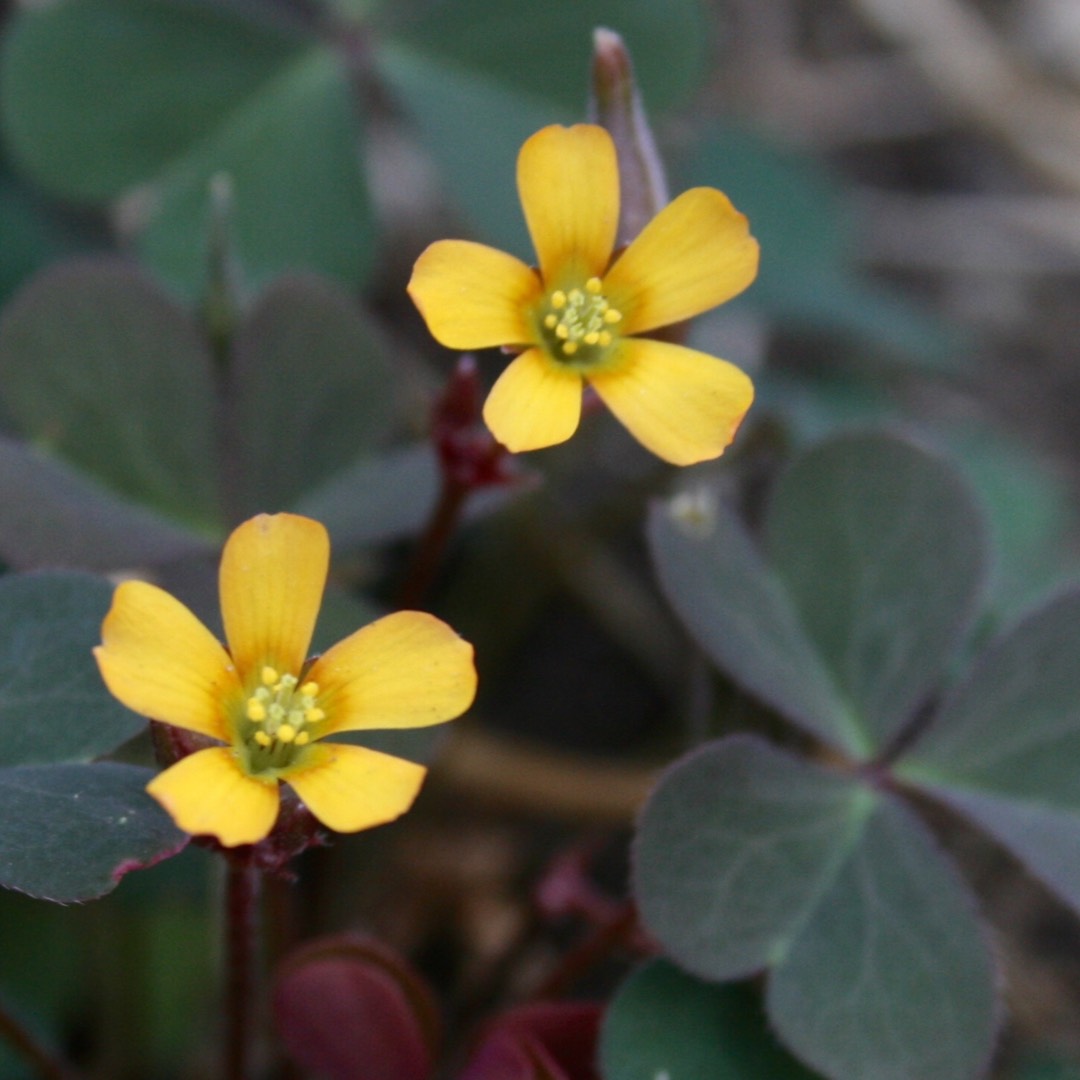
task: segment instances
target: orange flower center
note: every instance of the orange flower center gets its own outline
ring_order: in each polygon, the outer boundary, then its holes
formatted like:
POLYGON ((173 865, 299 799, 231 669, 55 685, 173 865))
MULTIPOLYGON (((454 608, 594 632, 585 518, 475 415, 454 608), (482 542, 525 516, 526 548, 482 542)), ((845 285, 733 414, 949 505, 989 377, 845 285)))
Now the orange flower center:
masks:
POLYGON ((300 751, 313 739, 313 731, 325 718, 325 712, 318 705, 319 685, 311 680, 300 685, 296 676, 278 673, 273 667, 266 666, 261 669, 259 684, 248 698, 244 707, 244 721, 241 725, 241 740, 250 772, 256 774, 285 768, 294 763, 300 751))
POLYGON ((576 366, 588 367, 601 360, 618 336, 616 328, 623 318, 622 313, 612 306, 602 292, 602 281, 592 276, 580 287, 573 287, 568 290, 556 289, 546 296, 539 312, 539 328, 542 341, 549 356, 558 361, 576 366))

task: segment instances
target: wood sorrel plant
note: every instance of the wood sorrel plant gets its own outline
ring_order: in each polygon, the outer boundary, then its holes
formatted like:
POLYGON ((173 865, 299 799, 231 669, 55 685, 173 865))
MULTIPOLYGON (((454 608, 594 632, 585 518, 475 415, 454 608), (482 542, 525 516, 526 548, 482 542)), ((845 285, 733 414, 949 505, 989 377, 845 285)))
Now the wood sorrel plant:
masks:
MULTIPOLYGON (((334 1078, 501 1080, 796 1080, 1031 1080, 994 1055, 1007 1021, 999 950, 951 842, 980 829, 1073 911, 1080 910, 1080 593, 1062 591, 1017 619, 1003 618, 987 511, 931 426, 900 435, 872 424, 807 440, 779 379, 758 371, 738 326, 811 309, 895 345, 898 302, 861 282, 819 180, 705 134, 691 182, 669 189, 627 50, 614 30, 586 31, 597 7, 519 0, 511 19, 484 0, 358 14, 119 0, 64 0, 13 14, 4 36, 0 114, 6 145, 26 178, 70 201, 108 204, 137 260, 99 253, 50 263, 20 286, 0 313, 0 556, 0 885, 0 1035, 33 1075, 89 1074, 184 1075, 216 1054, 222 1076, 255 1077, 294 1067, 334 1078), (366 127, 423 147, 457 208, 447 225, 412 160, 372 197, 356 149, 383 163, 366 127), (224 868, 225 978, 193 959, 190 925, 209 925, 201 903, 170 924, 210 859, 224 868), (59 940, 65 984, 82 937, 106 942, 109 961, 78 1000, 23 993, 59 940), (158 1000, 187 977, 207 1012, 170 1000, 143 1045, 129 1031, 137 1003, 158 1000), (90 934, 77 911, 20 905, 13 893, 62 904, 103 899, 90 934), (586 124, 557 96, 587 77, 592 85, 586 124), (153 925, 159 966, 122 962, 153 925), (438 355, 405 290, 437 342, 466 356, 438 355), (629 849, 628 882, 607 865, 629 849), (643 523, 649 555, 633 562, 643 523)), ((644 85, 673 86, 704 61, 695 4, 607 5, 638 42, 644 85)), ((818 373, 796 384, 798 400, 824 393, 818 373)))

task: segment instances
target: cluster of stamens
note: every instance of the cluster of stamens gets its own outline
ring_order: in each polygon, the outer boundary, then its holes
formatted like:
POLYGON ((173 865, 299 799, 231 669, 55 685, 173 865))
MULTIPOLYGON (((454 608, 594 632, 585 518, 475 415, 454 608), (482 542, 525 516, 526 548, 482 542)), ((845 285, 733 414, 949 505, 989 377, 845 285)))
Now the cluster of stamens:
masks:
POLYGON ((298 678, 289 674, 280 675, 273 667, 264 666, 260 674, 260 684, 246 702, 245 715, 256 727, 250 738, 263 749, 270 749, 274 744, 301 747, 311 741, 309 726, 325 719, 325 713, 316 703, 319 692, 319 685, 312 680, 298 686, 298 678))
POLYGON ((549 296, 550 309, 543 317, 543 326, 555 351, 563 357, 572 358, 582 349, 607 348, 613 341, 612 329, 623 319, 622 313, 613 307, 602 294, 602 281, 593 276, 585 282, 584 288, 573 288, 567 291, 555 290, 549 296))

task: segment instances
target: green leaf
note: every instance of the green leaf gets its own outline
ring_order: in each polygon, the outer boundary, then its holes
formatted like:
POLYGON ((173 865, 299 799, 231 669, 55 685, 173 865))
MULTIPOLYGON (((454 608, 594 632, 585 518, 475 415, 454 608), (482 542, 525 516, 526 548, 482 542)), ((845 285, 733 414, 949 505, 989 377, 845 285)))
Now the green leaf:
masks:
POLYGON ((865 278, 859 271, 856 223, 851 210, 851 200, 840 181, 816 159, 791 147, 782 147, 754 133, 729 129, 715 131, 698 141, 678 173, 684 185, 701 184, 721 188, 750 220, 751 230, 761 244, 763 254, 759 275, 748 295, 751 301, 779 318, 802 328, 845 335, 884 353, 901 354, 935 368, 955 366, 957 350, 964 344, 956 330, 897 293, 888 291, 865 278))
POLYGON ((66 903, 95 899, 112 890, 127 871, 147 866, 180 850, 188 840, 144 789, 154 770, 111 763, 23 766, 0 770, 0 885, 40 898, 66 903))
POLYGON ((233 253, 245 280, 257 286, 290 269, 321 273, 353 286, 365 281, 374 264, 374 224, 367 189, 359 164, 360 123, 352 99, 347 72, 334 55, 315 47, 294 60, 247 102, 237 108, 211 133, 160 177, 155 214, 140 238, 139 249, 161 275, 189 295, 200 295, 205 288, 211 181, 222 174, 230 179, 233 253))
POLYGON ((165 563, 184 557, 209 553, 213 545, 207 538, 185 530, 157 514, 116 495, 70 467, 31 446, 0 436, 0 503, 6 510, 0 517, 0 557, 18 569, 60 566, 106 570, 165 563))
POLYGON ((931 725, 897 768, 898 773, 956 808, 996 837, 1074 909, 1080 910, 1080 700, 1080 591, 1062 596, 1022 621, 980 657, 964 680, 946 698, 931 725))
POLYGON ((136 269, 113 259, 74 259, 37 275, 6 308, 0 321, 0 370, 6 407, 20 433, 101 480, 116 492, 201 527, 211 528, 217 517, 215 482, 215 399, 208 348, 189 318, 136 269))
POLYGON ((360 546, 401 538, 419 531, 434 507, 439 485, 438 465, 430 445, 418 444, 360 460, 340 472, 314 491, 310 491, 295 504, 294 511, 320 521, 328 528, 335 550, 339 552, 360 546))
POLYGON ((101 641, 101 625, 111 601, 113 587, 104 580, 71 571, 0 576, 0 752, 0 766, 86 761, 112 750, 144 728, 146 722, 119 704, 106 689, 91 652, 101 641))
POLYGON ((735 736, 710 744, 680 761, 663 776, 644 809, 635 843, 634 892, 647 928, 682 967, 707 979, 729 979, 744 976, 781 961, 859 840, 876 797, 859 782, 802 761, 752 736, 735 736))
POLYGON ((65 0, 22 13, 15 21, 3 52, 0 117, 15 158, 35 179, 63 197, 96 201, 114 198, 141 184, 147 188, 130 207, 150 218, 139 247, 161 274, 193 296, 201 292, 205 283, 210 180, 223 173, 231 177, 235 254, 248 279, 257 285, 287 268, 315 269, 356 285, 371 268, 373 225, 367 191, 358 162, 359 125, 343 64, 286 18, 265 8, 242 8, 190 0, 65 0))
POLYGON ((304 47, 304 40, 280 25, 254 22, 233 8, 218 4, 153 0, 65 0, 45 6, 21 10, 10 26, 0 61, 0 113, 7 141, 17 160, 41 183, 62 197, 104 201, 154 176, 195 147, 223 117, 252 96, 304 47))
POLYGON ((424 53, 530 94, 550 98, 577 113, 584 112, 590 77, 593 29, 601 25, 622 34, 634 59, 636 74, 648 109, 660 109, 686 101, 704 77, 709 24, 704 5, 697 0, 669 0, 661 6, 649 0, 595 0, 584 6, 576 0, 518 0, 510 6, 494 0, 455 0, 450 4, 402 3, 388 6, 388 28, 399 40, 424 53))
POLYGON ((518 150, 528 137, 549 123, 571 119, 572 114, 540 98, 530 96, 517 86, 498 83, 480 71, 422 53, 405 45, 389 42, 381 46, 376 54, 379 72, 395 94, 439 168, 440 176, 467 226, 477 236, 532 263, 534 259, 517 193, 515 173, 518 150))
POLYGON ((769 1030, 755 989, 746 984, 720 986, 705 983, 681 971, 662 958, 642 965, 623 984, 606 1012, 601 1033, 600 1057, 604 1080, 697 1080, 809 1080, 813 1075, 779 1047, 769 1030))
POLYGON ((651 554, 665 596, 702 649, 741 686, 808 731, 856 755, 867 747, 851 711, 803 630, 790 599, 731 510, 706 491, 695 495, 687 493, 652 509, 647 530, 651 554))
POLYGON ((900 439, 880 434, 838 436, 803 455, 779 480, 765 516, 766 547, 798 611, 800 621, 862 724, 871 746, 884 748, 940 682, 972 618, 985 580, 988 560, 984 523, 967 487, 946 462, 900 439))
POLYGON ((988 937, 976 917, 973 898, 919 821, 897 801, 883 797, 838 874, 820 894, 782 963, 773 971, 768 984, 767 1007, 774 1030, 799 1057, 834 1080, 972 1080, 985 1075, 997 1028, 995 973, 988 937))
POLYGON ((289 506, 375 445, 393 423, 395 411, 394 382, 383 344, 349 296, 334 283, 312 277, 290 277, 277 280, 260 297, 238 330, 234 345, 232 423, 241 461, 243 513, 255 513, 270 506, 289 506))

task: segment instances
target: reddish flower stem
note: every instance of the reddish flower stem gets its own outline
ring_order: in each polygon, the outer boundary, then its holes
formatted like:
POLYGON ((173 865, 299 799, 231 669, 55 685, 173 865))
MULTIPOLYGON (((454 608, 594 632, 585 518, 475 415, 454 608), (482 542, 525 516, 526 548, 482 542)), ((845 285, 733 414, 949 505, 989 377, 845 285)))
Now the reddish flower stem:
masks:
POLYGON ((417 544, 396 601, 397 609, 415 609, 420 606, 440 567, 448 544, 455 531, 472 487, 443 472, 439 498, 426 527, 417 544))
POLYGON ((0 1037, 15 1049, 26 1061, 41 1080, 74 1080, 76 1074, 72 1069, 58 1060, 12 1015, 0 1004, 0 1037))
POLYGON ((225 1080, 248 1080, 251 1072, 254 1021, 257 1014, 257 990, 256 967, 258 958, 259 903, 261 895, 262 875, 260 871, 239 861, 227 860, 227 873, 225 889, 225 1015, 226 1019, 224 1069, 225 1080))
POLYGON ((551 971, 531 996, 535 1000, 550 1000, 560 998, 599 962, 609 956, 616 948, 632 939, 638 929, 636 905, 628 899, 614 911, 605 922, 595 926, 591 934, 563 956, 557 967, 551 971))

